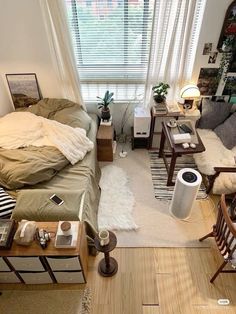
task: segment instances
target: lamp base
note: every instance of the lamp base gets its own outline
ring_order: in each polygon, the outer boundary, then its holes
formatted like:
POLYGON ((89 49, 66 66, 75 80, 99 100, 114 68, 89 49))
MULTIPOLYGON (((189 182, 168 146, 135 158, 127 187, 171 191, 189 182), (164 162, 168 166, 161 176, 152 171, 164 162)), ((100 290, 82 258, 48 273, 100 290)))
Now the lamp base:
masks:
POLYGON ((186 99, 183 105, 183 108, 186 110, 188 110, 192 108, 193 106, 194 100, 192 99, 186 99))

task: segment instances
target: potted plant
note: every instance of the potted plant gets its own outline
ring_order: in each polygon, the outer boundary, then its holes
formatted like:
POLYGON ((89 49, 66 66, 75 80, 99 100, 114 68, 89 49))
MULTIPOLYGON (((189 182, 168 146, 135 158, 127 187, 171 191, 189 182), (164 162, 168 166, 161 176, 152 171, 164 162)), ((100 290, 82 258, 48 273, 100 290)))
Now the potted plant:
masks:
POLYGON ((98 108, 101 109, 101 119, 104 120, 109 120, 111 116, 110 113, 109 105, 112 103, 113 103, 113 97, 114 93, 112 91, 110 94, 109 90, 107 90, 103 98, 102 98, 98 96, 96 97, 99 99, 98 108))
POLYGON ((156 85, 152 87, 153 93, 153 97, 155 101, 155 102, 160 103, 164 102, 166 98, 166 96, 168 93, 168 88, 170 88, 169 84, 168 84, 161 82, 156 85))

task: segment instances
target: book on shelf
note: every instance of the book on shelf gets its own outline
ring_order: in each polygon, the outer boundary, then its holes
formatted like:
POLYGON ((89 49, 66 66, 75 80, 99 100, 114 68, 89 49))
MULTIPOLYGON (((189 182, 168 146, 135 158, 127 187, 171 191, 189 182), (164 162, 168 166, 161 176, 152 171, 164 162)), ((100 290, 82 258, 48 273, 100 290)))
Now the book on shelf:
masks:
POLYGON ((63 222, 64 221, 59 221, 57 231, 55 242, 55 247, 58 248, 76 248, 77 244, 78 233, 79 229, 79 221, 69 221, 71 225, 71 234, 69 235, 65 235, 61 229, 61 225, 63 222))
POLYGON ((169 101, 167 104, 167 109, 168 113, 175 113, 177 114, 181 112, 180 108, 177 102, 171 101, 173 102, 169 101))
POLYGON ((166 106, 161 104, 162 105, 154 106, 153 108, 154 114, 167 114, 167 110, 166 106))

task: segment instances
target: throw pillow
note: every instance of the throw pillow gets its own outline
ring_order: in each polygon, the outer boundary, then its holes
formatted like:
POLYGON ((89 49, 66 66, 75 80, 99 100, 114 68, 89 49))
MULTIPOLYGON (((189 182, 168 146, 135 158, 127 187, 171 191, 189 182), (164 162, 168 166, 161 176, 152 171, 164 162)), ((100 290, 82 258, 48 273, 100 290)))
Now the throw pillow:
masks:
POLYGON ((205 129, 214 129, 220 124, 224 122, 230 114, 230 109, 231 111, 232 104, 224 102, 215 102, 208 99, 203 99, 202 104, 202 113, 201 117, 199 121, 198 128, 205 129))
POLYGON ((214 131, 221 140, 225 147, 229 149, 230 151, 235 145, 236 147, 236 112, 230 116, 226 121, 214 129, 214 131))
POLYGON ((0 188, 0 219, 3 219, 10 218, 11 214, 12 214, 12 210, 13 210, 16 204, 16 200, 11 197, 3 188, 0 188))

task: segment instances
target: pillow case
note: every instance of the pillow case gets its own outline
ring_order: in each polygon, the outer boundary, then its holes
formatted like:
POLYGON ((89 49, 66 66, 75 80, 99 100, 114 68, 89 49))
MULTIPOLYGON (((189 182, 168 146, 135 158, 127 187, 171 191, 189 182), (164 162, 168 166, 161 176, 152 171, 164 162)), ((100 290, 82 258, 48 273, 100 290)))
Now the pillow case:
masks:
POLYGON ((10 218, 11 214, 12 214, 12 210, 13 210, 16 204, 16 200, 11 197, 4 189, 0 187, 0 219, 3 219, 10 218))
POLYGON ((43 99, 36 103, 28 107, 19 108, 15 111, 25 111, 33 113, 33 114, 41 116, 45 118, 52 119, 55 113, 66 108, 72 107, 76 107, 80 108, 80 105, 71 101, 67 99, 47 98, 43 98, 43 99))
POLYGON ((202 102, 202 114, 198 124, 198 128, 205 129, 214 129, 220 124, 224 122, 230 114, 232 105, 231 103, 221 102, 217 102, 209 100, 204 98, 202 102))
POLYGON ((225 147, 229 149, 230 150, 234 147, 236 146, 236 112, 233 114, 221 124, 217 127, 214 130, 214 131, 221 140, 225 147))
POLYGON ((44 98, 36 104, 26 108, 20 108, 16 111, 25 111, 33 113, 33 114, 41 116, 45 118, 55 120, 61 123, 66 124, 72 127, 79 127, 85 129, 87 133, 90 129, 90 125, 92 120, 85 110, 81 106, 81 105, 71 101, 67 99, 44 98))
POLYGON ((63 124, 66 124, 74 128, 77 127, 85 129, 85 130, 87 134, 90 129, 90 127, 92 120, 91 118, 86 111, 85 111, 80 107, 75 108, 73 107, 69 107, 71 108, 66 108, 55 113, 54 117, 54 121, 55 120, 63 124))

